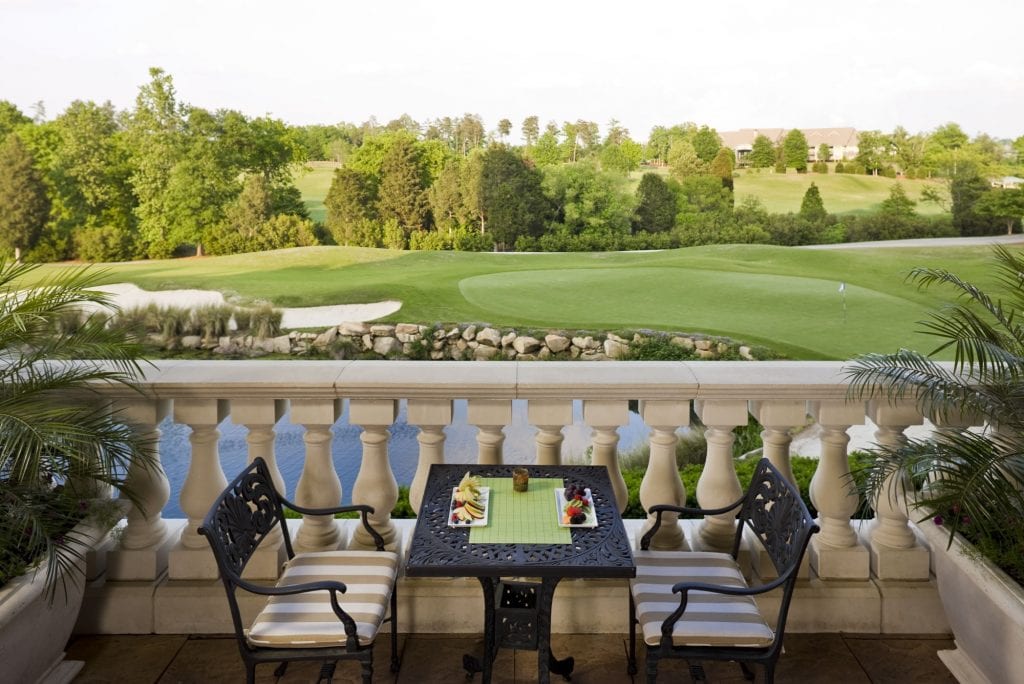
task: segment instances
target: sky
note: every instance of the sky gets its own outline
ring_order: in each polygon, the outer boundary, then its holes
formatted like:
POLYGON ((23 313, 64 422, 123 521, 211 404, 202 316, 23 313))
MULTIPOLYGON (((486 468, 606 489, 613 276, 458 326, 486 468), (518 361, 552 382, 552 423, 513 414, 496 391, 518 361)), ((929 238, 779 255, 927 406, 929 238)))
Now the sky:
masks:
POLYGON ((852 126, 861 129, 927 131, 954 120, 968 133, 1015 139, 1024 133, 1024 53, 1021 49, 1024 4, 1017 0, 864 0, 842 3, 831 0, 717 0, 713 3, 587 0, 348 2, 333 0, 0 0, 0 96, 31 116, 35 102, 42 101, 49 119, 75 100, 111 101, 119 109, 129 109, 151 66, 160 67, 173 77, 179 101, 210 109, 236 109, 250 116, 270 115, 292 124, 362 122, 374 115, 382 124, 405 113, 421 123, 438 117, 478 113, 490 131, 502 117, 513 122, 512 141, 519 142, 521 120, 535 114, 541 122, 595 120, 604 132, 613 118, 644 142, 651 127, 692 121, 719 129, 852 126))

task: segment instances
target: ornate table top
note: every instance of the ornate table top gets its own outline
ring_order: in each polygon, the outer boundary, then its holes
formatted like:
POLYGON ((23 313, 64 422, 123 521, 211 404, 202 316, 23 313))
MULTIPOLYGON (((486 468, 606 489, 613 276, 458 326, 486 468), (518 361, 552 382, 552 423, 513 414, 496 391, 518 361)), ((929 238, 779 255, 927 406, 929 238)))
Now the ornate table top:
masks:
POLYGON ((431 466, 406 566, 406 574, 411 577, 489 576, 494 577, 519 576, 573 578, 628 578, 636 575, 628 538, 615 502, 613 491, 604 466, 527 466, 531 477, 561 478, 590 487, 599 524, 593 528, 571 528, 572 544, 482 544, 469 542, 470 529, 466 527, 449 527, 448 522, 452 490, 467 471, 481 477, 511 477, 513 466, 496 466, 469 464, 436 465, 431 466))

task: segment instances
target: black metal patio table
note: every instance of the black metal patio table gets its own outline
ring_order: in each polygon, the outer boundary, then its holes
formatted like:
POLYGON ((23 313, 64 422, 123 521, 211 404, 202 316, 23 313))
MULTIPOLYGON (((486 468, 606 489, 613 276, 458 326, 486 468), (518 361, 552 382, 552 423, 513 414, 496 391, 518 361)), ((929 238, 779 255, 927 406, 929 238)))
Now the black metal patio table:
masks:
MULTIPOLYGON (((469 526, 449 526, 452 492, 467 471, 482 478, 511 478, 513 465, 431 465, 406 567, 407 577, 476 577, 482 585, 484 600, 484 656, 481 664, 469 655, 463 662, 469 672, 482 671, 484 684, 490 683, 492 664, 499 646, 538 650, 538 682, 549 682, 551 670, 568 678, 574 665, 571 657, 559 662, 550 652, 551 609, 553 593, 562 578, 633 578, 636 572, 628 538, 620 516, 605 466, 528 466, 531 482, 536 478, 554 478, 590 487, 598 526, 569 528, 569 543, 471 543, 469 526), (501 578, 538 578, 539 582, 509 582, 501 578)), ((558 515, 554 497, 549 505, 552 518, 558 515)), ((501 506, 501 500, 492 495, 489 507, 501 506)))

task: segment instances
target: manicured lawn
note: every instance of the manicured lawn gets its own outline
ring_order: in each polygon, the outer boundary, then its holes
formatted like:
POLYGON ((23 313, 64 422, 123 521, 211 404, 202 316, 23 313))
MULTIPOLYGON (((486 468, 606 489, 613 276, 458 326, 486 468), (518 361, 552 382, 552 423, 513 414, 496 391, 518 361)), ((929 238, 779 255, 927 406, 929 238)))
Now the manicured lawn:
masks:
POLYGON ((338 162, 314 161, 306 164, 303 170, 295 174, 294 179, 296 185, 300 191, 303 201, 313 220, 321 223, 326 220, 326 212, 323 201, 331 185, 334 170, 341 166, 338 162))
MULTIPOLYGON (((297 248, 266 253, 106 265, 108 282, 131 281, 147 289, 203 288, 219 290, 240 303, 262 299, 279 306, 306 306, 400 300, 404 306, 388 320, 420 322, 481 322, 509 326, 606 329, 643 328, 719 334, 771 347, 791 358, 840 359, 865 351, 892 351, 901 346, 930 350, 934 344, 913 330, 938 301, 938 291, 922 292, 903 283, 906 273, 915 265, 947 267, 978 283, 986 282, 988 247, 875 249, 820 251, 768 246, 725 245, 646 253, 518 254, 410 252, 338 247, 297 248), (845 281, 846 318, 838 285, 845 281)), ((48 273, 63 266, 47 265, 41 272, 48 273)))
MULTIPOLYGON (((866 213, 878 210, 881 202, 888 198, 892 186, 898 182, 902 185, 909 198, 919 202, 921 190, 933 182, 922 180, 893 179, 860 175, 838 174, 798 174, 791 170, 788 174, 776 174, 765 168, 759 173, 742 171, 735 181, 735 196, 737 204, 749 195, 759 198, 767 210, 774 213, 798 212, 805 192, 812 181, 818 186, 826 210, 832 214, 853 213, 866 213)), ((943 210, 934 204, 919 203, 915 210, 921 214, 938 214, 943 210)))

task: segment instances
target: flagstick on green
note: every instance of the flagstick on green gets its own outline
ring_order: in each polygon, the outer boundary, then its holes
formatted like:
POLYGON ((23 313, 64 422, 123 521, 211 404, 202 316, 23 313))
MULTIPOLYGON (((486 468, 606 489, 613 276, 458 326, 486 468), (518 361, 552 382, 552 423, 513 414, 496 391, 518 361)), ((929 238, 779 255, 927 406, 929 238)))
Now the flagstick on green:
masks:
POLYGON ((847 309, 845 293, 846 287, 845 282, 841 280, 838 290, 842 296, 842 302, 843 320, 844 326, 847 322, 847 309))

